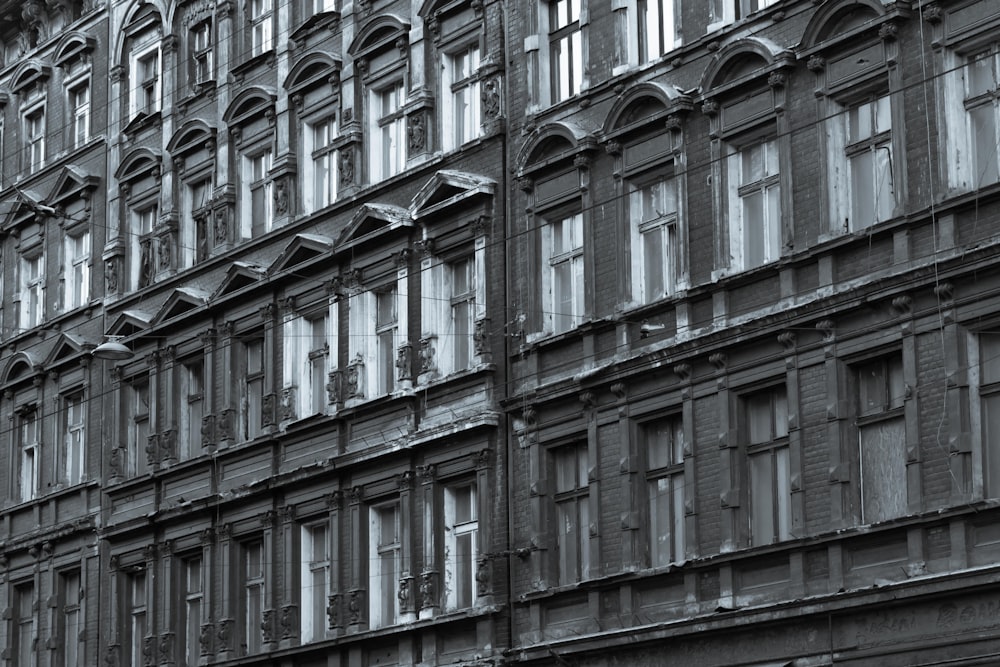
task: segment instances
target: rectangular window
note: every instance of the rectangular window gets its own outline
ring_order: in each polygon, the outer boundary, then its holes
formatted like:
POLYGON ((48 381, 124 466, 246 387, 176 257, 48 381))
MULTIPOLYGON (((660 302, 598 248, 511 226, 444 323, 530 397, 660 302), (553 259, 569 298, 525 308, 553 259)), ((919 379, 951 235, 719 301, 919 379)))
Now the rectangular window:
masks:
POLYGON ((132 667, 136 667, 146 664, 143 649, 144 639, 147 633, 147 582, 145 570, 139 570, 128 575, 126 589, 128 616, 128 653, 132 667))
POLYGON ((37 664, 35 647, 36 637, 35 611, 37 602, 35 598, 35 592, 33 583, 29 582, 15 585, 14 589, 15 605, 15 621, 16 625, 14 641, 16 645, 15 651, 17 667, 33 667, 37 664))
POLYGON ((551 0, 548 7, 549 13, 549 35, 550 57, 549 63, 550 71, 552 104, 557 103, 579 93, 583 85, 584 60, 580 19, 580 0, 551 0))
POLYGON ((266 150, 244 158, 244 162, 248 179, 246 187, 248 188, 246 204, 248 208, 245 213, 250 216, 249 220, 244 220, 244 229, 249 231, 249 237, 255 238, 272 230, 273 224, 272 182, 268 176, 272 166, 272 154, 270 150, 266 150))
POLYGON ((262 424, 262 404, 264 393, 264 347, 262 338, 253 337, 245 339, 241 345, 239 362, 243 373, 239 380, 240 384, 240 416, 239 437, 241 441, 252 440, 261 434, 262 424))
POLYGON ((89 298, 90 276, 90 232, 86 228, 67 235, 64 238, 64 265, 63 269, 64 289, 64 309, 68 311, 88 304, 89 298))
POLYGON ((1000 151, 998 151, 998 128, 1000 128, 1000 67, 1000 46, 993 44, 988 47, 968 56, 965 68, 965 108, 968 115, 970 145, 973 165, 975 170, 971 181, 976 188, 1000 181, 1000 151))
POLYGON ((183 615, 183 622, 178 627, 184 633, 180 645, 184 653, 186 667, 194 667, 199 664, 200 650, 200 637, 205 588, 203 579, 204 571, 201 557, 195 556, 183 559, 181 580, 183 599, 180 603, 183 615))
POLYGON ((20 302, 20 329, 26 329, 41 325, 44 318, 44 256, 39 252, 34 252, 30 255, 22 255, 19 262, 20 302))
POLYGON ((375 332, 377 344, 377 368, 378 394, 389 394, 395 389, 398 324, 397 292, 394 287, 384 291, 377 292, 375 297, 376 305, 376 311, 375 332))
POLYGON ((36 408, 32 406, 25 406, 19 410, 17 417, 20 455, 19 460, 19 499, 23 502, 37 498, 39 482, 39 436, 40 422, 36 408))
POLYGON ((327 523, 323 522, 301 527, 301 635, 303 643, 322 640, 325 636, 327 596, 330 590, 330 580, 331 566, 329 550, 329 532, 327 523))
POLYGON ((41 169, 45 163, 46 151, 45 142, 46 132, 45 111, 44 106, 39 106, 27 112, 23 117, 24 137, 25 165, 29 173, 33 173, 41 169))
POLYGON ((750 544, 755 545, 764 545, 791 538, 791 510, 787 399, 785 387, 781 386, 747 395, 742 399, 744 436, 746 437, 749 481, 749 516, 750 544))
POLYGON ((133 289, 139 289, 151 285, 153 281, 155 268, 154 258, 155 246, 155 239, 153 234, 158 214, 158 209, 155 204, 134 210, 133 220, 135 227, 130 236, 130 281, 133 289))
POLYGON ((81 392, 66 396, 63 400, 64 426, 64 434, 60 461, 62 469, 61 473, 62 481, 68 485, 74 485, 82 482, 85 474, 85 425, 86 421, 84 396, 81 392))
POLYGON ((981 468, 983 480, 983 496, 987 498, 1000 498, 1000 334, 983 333, 979 335, 978 356, 978 390, 980 406, 981 438, 981 468))
POLYGON ((336 152, 333 146, 333 141, 336 137, 337 131, 334 119, 328 118, 305 127, 308 149, 311 155, 311 178, 308 182, 312 185, 307 190, 305 199, 306 211, 311 212, 330 206, 336 198, 337 170, 336 152))
POLYGON ((730 238, 732 269, 747 270, 773 261, 779 258, 781 250, 781 224, 778 146, 776 140, 767 140, 734 150, 729 159, 730 238))
POLYGON ((851 197, 850 226, 852 230, 862 229, 892 217, 895 201, 892 160, 890 99, 887 94, 851 107, 844 113, 846 142, 845 151, 848 166, 851 197))
POLYGON ((90 91, 89 82, 85 81, 68 89, 67 94, 72 138, 71 142, 73 148, 78 148, 84 145, 90 138, 90 91))
POLYGON ((59 633, 61 641, 59 663, 63 667, 76 667, 80 664, 81 648, 81 639, 80 634, 83 629, 81 576, 79 571, 61 572, 59 578, 59 600, 60 622, 59 633))
POLYGON ((190 55, 193 68, 193 83, 199 83, 214 80, 212 32, 212 26, 211 21, 203 21, 192 28, 190 35, 190 55))
POLYGON ((480 133, 480 85, 476 76, 479 68, 480 52, 478 45, 472 45, 455 53, 446 55, 444 61, 444 72, 443 93, 445 97, 445 123, 450 123, 450 130, 446 125, 443 140, 445 150, 453 150, 478 137, 480 133))
POLYGON ((632 236, 633 294, 643 303, 650 303, 674 292, 679 274, 679 252, 676 181, 672 178, 661 178, 649 183, 633 187, 630 193, 629 204, 632 236))
POLYGON ((184 211, 185 219, 182 231, 182 247, 180 252, 183 266, 188 267, 206 260, 210 257, 211 249, 214 244, 213 236, 214 232, 210 227, 210 202, 212 187, 210 178, 188 183, 184 191, 185 197, 184 211))
POLYGON ((448 609, 462 609, 472 607, 476 596, 476 577, 478 553, 478 527, 477 490, 474 484, 446 488, 444 494, 444 523, 445 537, 444 550, 446 605, 448 609))
POLYGON ((859 365, 855 368, 858 400, 857 415, 862 522, 868 524, 904 516, 907 510, 906 449, 903 409, 905 387, 901 355, 896 354, 859 365))
POLYGON ((147 473, 147 457, 146 450, 150 433, 150 399, 148 381, 133 381, 126 387, 128 419, 127 423, 128 431, 126 458, 126 472, 128 477, 133 477, 147 473))
POLYGON ((178 391, 176 395, 178 415, 178 456, 182 460, 195 456, 200 452, 202 419, 204 412, 204 359, 200 358, 182 361, 178 369, 178 391))
POLYGON ((656 60, 662 55, 674 49, 676 45, 676 29, 674 21, 674 0, 637 0, 639 55, 640 63, 650 62, 656 60))
POLYGON ((551 323, 551 329, 554 334, 570 330, 581 323, 584 312, 584 290, 583 219, 582 214, 577 214, 552 221, 545 226, 543 243, 547 246, 546 256, 548 261, 548 298, 545 304, 545 320, 551 323))
POLYGON ((249 0, 251 39, 251 56, 257 56, 269 51, 273 48, 272 30, 273 16, 273 0, 249 0))
POLYGON ((136 59, 135 86, 135 104, 134 113, 152 114, 160 110, 160 52, 158 47, 139 55, 136 59))
POLYGON ((646 456, 650 536, 649 534, 650 566, 660 567, 685 560, 684 457, 684 440, 681 418, 675 417, 649 424, 643 428, 646 456))
POLYGON ((243 622, 243 645, 247 654, 260 653, 262 646, 261 626, 265 602, 265 565, 262 541, 258 540, 242 544, 243 556, 243 609, 244 613, 243 622))
POLYGON ((325 313, 305 318, 306 336, 308 347, 306 358, 308 374, 307 379, 308 385, 307 406, 310 414, 321 414, 325 412, 327 401, 326 386, 328 379, 328 360, 331 352, 328 343, 328 321, 325 313))
POLYGON ((452 295, 451 293, 451 325, 453 339, 454 369, 459 370, 472 367, 474 350, 473 339, 475 325, 474 321, 476 310, 476 275, 474 259, 470 257, 450 263, 452 295))
POLYGON ((375 110, 372 115, 370 169, 370 179, 373 183, 383 180, 401 172, 405 166, 406 157, 405 150, 405 118, 403 112, 405 94, 403 82, 400 81, 372 92, 372 104, 375 110))
POLYGON ((555 476, 555 496, 557 579, 558 585, 566 585, 581 581, 589 577, 590 560, 589 539, 589 506, 588 453, 585 444, 561 446, 553 450, 552 459, 555 476))
POLYGON ((399 606, 397 587, 401 574, 401 554, 400 515, 398 502, 370 508, 370 576, 370 624, 373 629, 397 623, 399 606))

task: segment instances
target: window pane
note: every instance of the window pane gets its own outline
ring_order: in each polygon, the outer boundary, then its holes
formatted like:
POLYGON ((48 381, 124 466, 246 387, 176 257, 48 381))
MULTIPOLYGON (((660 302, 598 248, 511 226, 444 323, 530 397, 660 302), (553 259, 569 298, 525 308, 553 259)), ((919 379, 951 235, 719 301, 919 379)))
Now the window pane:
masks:
POLYGON ((651 566, 656 567, 663 566, 672 562, 671 551, 674 524, 671 510, 672 494, 670 482, 670 477, 662 477, 649 482, 650 539, 651 551, 651 566))
POLYGON ((984 496, 991 498, 1000 497, 1000 394, 990 394, 982 399, 981 409, 982 431, 982 444, 984 480, 984 496))
POLYGON ((791 538, 790 529, 791 516, 790 497, 790 473, 789 450, 786 446, 774 450, 775 462, 776 486, 775 491, 777 508, 777 537, 782 540, 791 538))
POLYGON ((851 188, 852 204, 852 218, 855 228, 861 228, 869 226, 876 222, 875 213, 874 191, 872 184, 874 175, 873 156, 869 149, 850 157, 851 188))
POLYGON ((976 172, 973 176, 973 185, 980 186, 998 181, 998 139, 996 122, 997 118, 997 108, 992 103, 978 106, 969 110, 972 139, 972 149, 975 156, 974 164, 976 172))
POLYGON ((772 455, 770 451, 766 451, 749 457, 750 471, 751 543, 755 545, 772 543, 775 533, 773 499, 774 489, 774 481, 772 475, 772 455))
POLYGON ((907 508, 906 456, 905 448, 904 423, 901 417, 864 426, 859 429, 860 435, 862 490, 862 513, 864 523, 872 523, 905 515, 907 508))
POLYGON ((875 210, 879 221, 885 220, 891 217, 895 203, 891 148, 888 142, 875 147, 875 159, 874 172, 875 186, 874 190, 875 204, 875 210))
POLYGON ((743 211, 743 230, 744 260, 745 268, 750 268, 764 264, 766 260, 765 220, 763 208, 764 204, 764 196, 762 192, 757 191, 742 197, 743 211))
POLYGON ((997 86, 994 66, 995 58, 990 49, 976 54, 970 58, 967 70, 968 74, 968 96, 973 97, 995 90, 997 86))

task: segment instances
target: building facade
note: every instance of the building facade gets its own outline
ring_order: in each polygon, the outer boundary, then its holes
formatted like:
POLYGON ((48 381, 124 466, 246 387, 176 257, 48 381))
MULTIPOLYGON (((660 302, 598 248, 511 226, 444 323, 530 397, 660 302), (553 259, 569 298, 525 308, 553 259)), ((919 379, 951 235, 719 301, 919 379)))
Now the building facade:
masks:
POLYGON ((0 411, 6 464, 0 467, 0 658, 12 667, 255 665, 661 665, 992 665, 1000 655, 998 371, 1000 207, 1000 7, 988 0, 565 0, 54 2, 0 3, 0 411), (133 353, 116 361, 92 353, 110 335, 133 353))
POLYGON ((991 388, 996 341, 995 261, 997 172, 997 5, 980 2, 779 1, 543 0, 508 5, 511 52, 508 245, 511 346, 508 351, 512 545, 512 662, 541 665, 637 665, 990 664, 1000 650, 997 640, 995 441, 991 388))

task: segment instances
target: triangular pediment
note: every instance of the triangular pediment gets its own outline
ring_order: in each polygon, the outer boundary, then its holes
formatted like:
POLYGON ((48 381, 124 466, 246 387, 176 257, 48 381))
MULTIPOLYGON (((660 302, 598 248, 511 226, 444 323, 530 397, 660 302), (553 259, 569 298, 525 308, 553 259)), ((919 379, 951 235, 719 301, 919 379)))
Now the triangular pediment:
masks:
POLYGON ((50 215, 54 213, 53 209, 45 204, 44 200, 40 194, 34 190, 18 188, 15 186, 13 199, 7 203, 9 207, 3 220, 3 230, 9 230, 38 216, 50 215))
POLYGON ((360 207, 349 224, 342 232, 336 243, 337 253, 373 240, 383 235, 396 230, 414 226, 414 222, 408 210, 397 206, 386 204, 366 203, 360 207))
POLYGON ((79 197, 82 192, 91 192, 96 189, 100 181, 98 177, 92 175, 75 165, 69 164, 62 169, 49 195, 48 200, 53 206, 62 204, 69 200, 79 197))
POLYGON ((119 315, 112 323, 107 332, 108 336, 115 336, 130 337, 135 336, 149 329, 152 318, 149 314, 143 311, 135 310, 126 310, 119 315))
POLYGON ((310 234, 298 234, 279 255, 269 268, 269 274, 274 275, 283 271, 297 266, 322 256, 329 256, 333 248, 333 240, 326 236, 310 234))
POLYGON ((238 291, 248 286, 257 284, 266 277, 266 269, 258 265, 245 262, 237 261, 232 264, 227 271, 221 283, 211 298, 215 299, 238 291))
POLYGON ((174 290, 154 317, 151 324, 156 325, 205 306, 208 302, 210 294, 204 290, 188 287, 182 287, 174 290))
POLYGON ((418 219, 423 216, 463 202, 478 195, 494 196, 496 183, 493 179, 473 173, 451 170, 441 170, 436 173, 421 189, 414 198, 410 208, 413 218, 418 219))
POLYGON ((44 363, 45 367, 55 366, 85 354, 89 355, 94 348, 96 344, 85 340, 78 336, 66 333, 61 333, 59 339, 46 358, 44 363))

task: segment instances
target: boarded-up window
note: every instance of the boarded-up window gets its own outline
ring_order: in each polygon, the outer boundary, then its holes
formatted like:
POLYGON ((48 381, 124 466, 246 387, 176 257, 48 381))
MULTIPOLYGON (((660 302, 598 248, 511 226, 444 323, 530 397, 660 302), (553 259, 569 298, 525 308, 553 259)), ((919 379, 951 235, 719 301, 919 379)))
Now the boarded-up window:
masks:
POLYGON ((859 454, 862 523, 874 523, 905 515, 907 508, 905 433, 903 413, 904 386, 901 356, 897 354, 857 366, 859 454))

